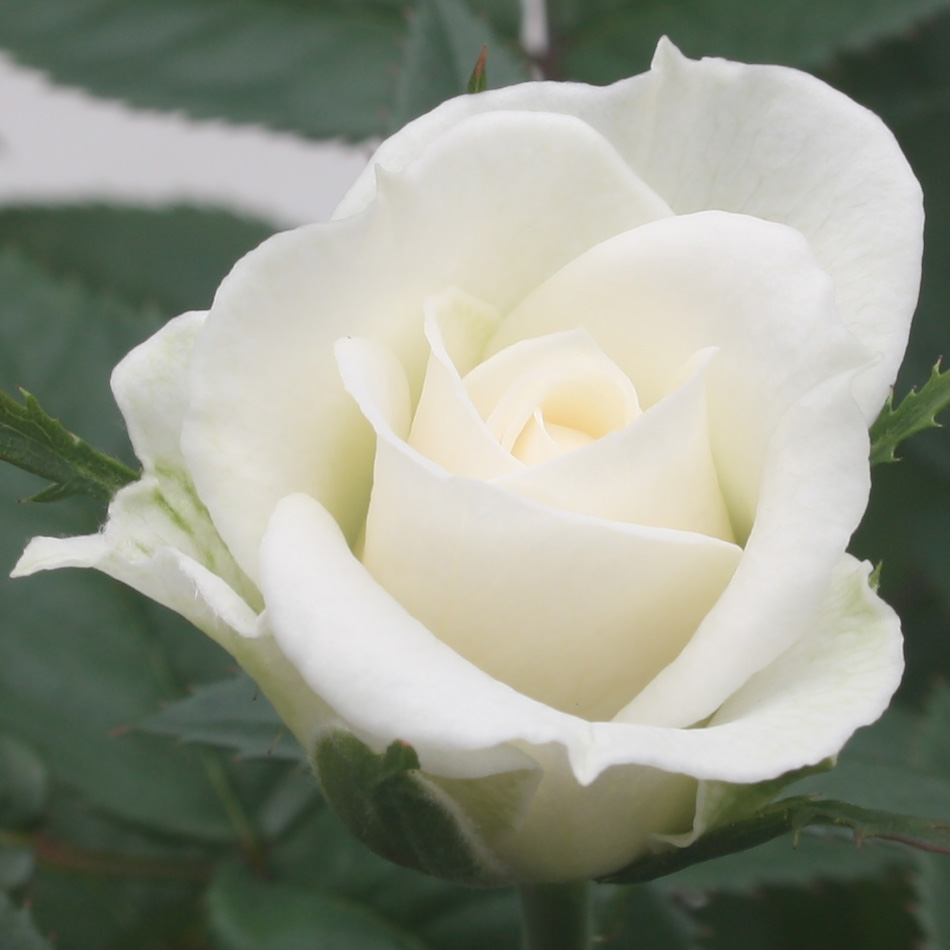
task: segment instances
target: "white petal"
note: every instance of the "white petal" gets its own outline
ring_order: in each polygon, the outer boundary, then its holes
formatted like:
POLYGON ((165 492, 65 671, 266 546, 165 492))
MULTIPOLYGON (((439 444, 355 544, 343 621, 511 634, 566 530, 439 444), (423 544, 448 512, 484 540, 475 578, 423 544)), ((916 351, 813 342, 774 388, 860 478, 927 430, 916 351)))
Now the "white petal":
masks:
POLYGON ((418 394, 427 353, 422 334, 423 300, 453 285, 505 311, 556 269, 598 240, 669 213, 600 135, 573 117, 494 113, 460 123, 397 178, 384 178, 375 204, 359 217, 275 236, 239 263, 219 290, 196 349, 183 445, 194 480, 227 544, 249 576, 255 577, 258 545, 275 502, 288 493, 302 490, 321 500, 354 539, 363 515, 371 468, 371 436, 337 381, 332 359, 332 342, 347 335, 378 336, 391 344, 406 367, 414 394, 418 394))
POLYGON ((449 476, 393 435, 373 398, 373 381, 381 375, 379 348, 353 340, 340 364, 344 380, 379 434, 374 485, 361 557, 374 578, 420 621, 477 666, 520 691, 553 706, 590 719, 609 719, 676 656, 728 583, 742 552, 734 545, 700 535, 623 524, 561 512, 522 499, 485 482, 449 476))
POLYGON ((114 396, 124 418, 135 452, 147 471, 163 466, 179 469, 184 468, 180 444, 181 430, 187 404, 186 373, 195 341, 205 321, 206 312, 189 312, 171 320, 146 341, 135 348, 114 368, 111 381, 114 396))
POLYGON ((12 574, 20 577, 39 571, 67 567, 95 568, 125 583, 185 617, 228 649, 235 636, 252 637, 257 636, 257 613, 245 597, 257 602, 257 594, 237 571, 187 486, 176 490, 174 480, 147 475, 119 492, 110 506, 108 523, 99 535, 63 539, 43 537, 32 539, 12 574), (230 575, 234 581, 233 587, 222 577, 230 575))
POLYGON ((900 363, 919 286, 923 215, 920 188, 890 131, 872 113, 813 77, 785 67, 744 65, 717 59, 687 60, 666 40, 660 40, 652 71, 605 88, 560 83, 530 83, 451 100, 386 140, 335 214, 340 217, 352 214, 372 201, 374 167, 395 171, 405 167, 455 124, 474 114, 500 109, 577 115, 608 138, 638 173, 680 214, 709 208, 735 211, 791 225, 808 237, 820 265, 832 275, 843 320, 881 360, 862 374, 859 396, 868 421, 874 418, 900 363))

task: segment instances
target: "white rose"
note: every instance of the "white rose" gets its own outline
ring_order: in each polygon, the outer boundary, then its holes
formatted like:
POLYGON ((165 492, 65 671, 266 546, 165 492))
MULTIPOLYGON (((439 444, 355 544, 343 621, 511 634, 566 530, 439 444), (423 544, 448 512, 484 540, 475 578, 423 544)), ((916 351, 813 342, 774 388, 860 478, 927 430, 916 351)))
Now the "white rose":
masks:
POLYGON ((539 82, 452 100, 385 141, 332 222, 277 235, 241 261, 221 286, 210 313, 180 316, 119 364, 112 380, 145 476, 115 496, 105 530, 95 537, 33 540, 16 573, 67 566, 97 567, 182 613, 229 649, 257 678, 307 749, 350 734, 378 752, 398 739, 419 754, 422 788, 453 815, 487 879, 565 880, 610 872, 653 847, 685 843, 737 809, 743 787, 834 756, 854 730, 883 712, 902 670, 898 619, 867 586, 868 567, 844 554, 869 493, 867 426, 878 412, 901 358, 919 282, 922 215, 919 188, 891 135, 874 116, 815 79, 790 69, 688 60, 662 41, 651 72, 606 88, 539 82))

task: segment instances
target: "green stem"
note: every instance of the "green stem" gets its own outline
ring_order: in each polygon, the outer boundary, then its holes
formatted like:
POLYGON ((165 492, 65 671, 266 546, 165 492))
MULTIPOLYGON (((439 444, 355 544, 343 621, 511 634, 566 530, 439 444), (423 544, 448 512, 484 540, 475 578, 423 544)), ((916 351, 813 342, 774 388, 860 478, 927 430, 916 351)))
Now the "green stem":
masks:
POLYGON ((519 888, 522 912, 523 950, 590 950, 592 943, 592 929, 590 903, 590 887, 587 881, 562 884, 547 884, 523 885, 519 888))

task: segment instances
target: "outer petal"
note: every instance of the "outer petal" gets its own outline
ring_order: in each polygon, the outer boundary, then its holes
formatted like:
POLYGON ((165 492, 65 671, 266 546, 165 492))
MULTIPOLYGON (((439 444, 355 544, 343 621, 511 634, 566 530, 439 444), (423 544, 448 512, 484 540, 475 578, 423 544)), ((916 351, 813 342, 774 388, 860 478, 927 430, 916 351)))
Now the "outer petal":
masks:
POLYGON ((191 404, 182 439, 189 468, 220 532, 244 570, 254 578, 259 542, 274 504, 287 493, 304 490, 322 501, 354 539, 365 511, 371 468, 371 437, 338 382, 331 351, 334 340, 352 334, 382 337, 396 349, 417 392, 427 352, 422 333, 424 299, 454 285, 504 312, 555 270, 597 241, 668 213, 667 207, 629 169, 603 137, 573 117, 496 113, 459 123, 398 178, 385 177, 374 206, 359 217, 275 236, 239 263, 220 288, 197 347, 191 378, 191 404))
POLYGON ((118 492, 110 505, 107 524, 99 534, 78 538, 33 538, 14 570, 13 577, 64 567, 94 568, 124 583, 184 616, 225 648, 251 673, 297 736, 303 739, 333 719, 329 709, 302 681, 260 621, 261 596, 230 557, 183 467, 179 441, 187 394, 184 381, 196 337, 205 321, 203 313, 187 313, 173 320, 125 357, 113 372, 112 383, 115 399, 122 411, 137 454, 146 469, 141 479, 118 492))
POLYGON ((188 313, 169 322, 155 335, 129 353, 113 372, 113 389, 137 453, 146 468, 142 479, 117 493, 110 506, 107 525, 99 535, 66 539, 34 538, 14 570, 15 576, 61 567, 90 567, 99 569, 178 612, 230 649, 236 636, 255 637, 260 596, 234 562, 214 528, 183 467, 178 444, 186 397, 184 379, 195 338, 203 325, 204 313, 188 313))
POLYGON ((456 123, 473 114, 500 109, 550 112, 577 115, 612 141, 627 161, 679 214, 708 209, 735 211, 791 225, 808 237, 819 263, 835 280, 838 307, 846 324, 881 360, 861 376, 859 398, 868 421, 874 418, 899 367, 919 287, 923 215, 920 188, 891 133, 876 116, 823 83, 802 72, 777 66, 750 66, 717 59, 687 60, 666 40, 660 40, 651 72, 603 88, 553 83, 530 83, 449 101, 384 142, 337 212, 338 217, 353 214, 372 200, 374 166, 394 171, 406 166, 456 123))
POLYGON ((675 729, 615 723, 590 724, 524 697, 470 664, 436 638, 394 601, 354 558, 333 519, 310 498, 295 495, 279 504, 263 544, 262 577, 274 637, 304 679, 352 729, 380 750, 396 737, 415 745, 427 773, 467 778, 524 767, 524 752, 543 764, 546 773, 524 825, 494 847, 503 859, 529 877, 562 879, 605 873, 636 857, 650 833, 684 831, 682 797, 689 789, 668 785, 671 811, 658 815, 659 828, 623 825, 634 814, 639 794, 647 799, 657 790, 659 777, 630 770, 641 766, 703 779, 748 783, 765 780, 836 754, 850 733, 881 714, 898 682, 901 669, 899 623, 894 613, 866 588, 867 567, 845 558, 816 623, 791 651, 740 690, 707 728, 675 729), (562 822, 570 829, 568 853, 551 840, 550 828, 562 822), (590 798, 577 785, 591 787, 590 798))

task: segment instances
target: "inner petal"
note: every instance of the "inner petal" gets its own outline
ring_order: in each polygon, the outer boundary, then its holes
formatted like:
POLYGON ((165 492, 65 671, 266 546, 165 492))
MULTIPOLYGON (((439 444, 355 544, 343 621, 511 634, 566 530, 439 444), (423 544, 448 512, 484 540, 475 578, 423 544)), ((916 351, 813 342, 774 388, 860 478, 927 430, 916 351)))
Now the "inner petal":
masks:
POLYGON ((526 464, 534 464, 583 446, 625 426, 641 414, 637 392, 632 382, 614 362, 607 357, 585 329, 572 330, 518 342, 477 366, 464 377, 464 384, 473 404, 502 448, 526 464))

